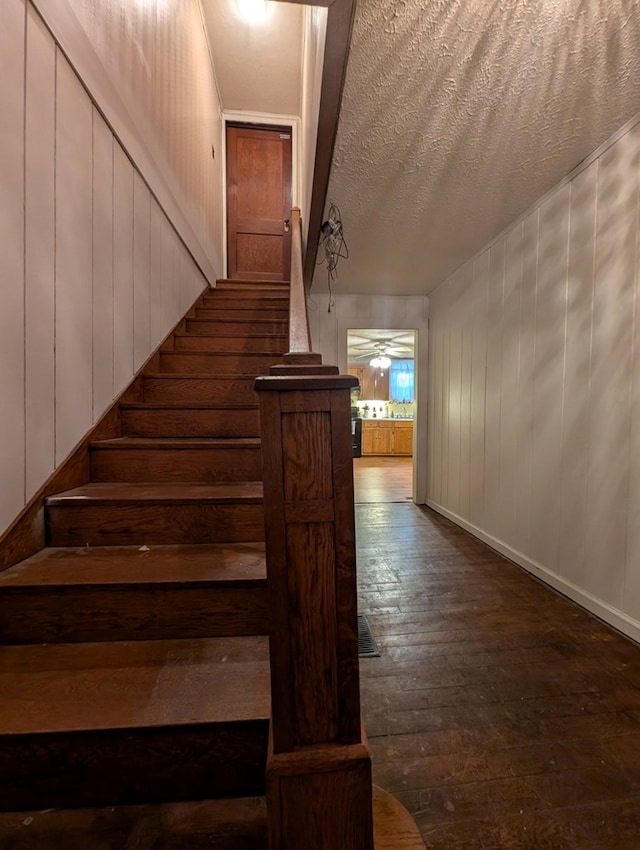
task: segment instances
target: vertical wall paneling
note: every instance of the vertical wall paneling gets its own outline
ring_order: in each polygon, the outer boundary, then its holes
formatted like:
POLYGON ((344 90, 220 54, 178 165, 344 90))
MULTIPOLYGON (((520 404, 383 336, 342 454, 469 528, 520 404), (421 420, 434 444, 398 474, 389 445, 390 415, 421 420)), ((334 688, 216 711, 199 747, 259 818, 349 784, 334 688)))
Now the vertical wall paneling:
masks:
POLYGON ((434 369, 434 365, 433 361, 435 348, 434 339, 434 335, 430 333, 428 358, 429 379, 427 384, 428 400, 428 408, 430 420, 429 424, 426 430, 428 467, 427 474, 427 492, 431 498, 435 499, 435 491, 434 470, 437 451, 435 440, 435 425, 436 421, 435 414, 436 382, 433 377, 434 369))
POLYGON ((24 128, 25 4, 21 1, 11 3, 3 9, 0 30, 0 54, 3 58, 3 72, 0 78, 0 111, 3 127, 13 128, 14 132, 0 132, 0 183, 3 197, 0 206, 0 278, 2 282, 0 297, 0 394, 2 400, 0 454, 0 524, 7 524, 21 507, 25 490, 24 467, 25 440, 24 350, 24 128))
POLYGON ((92 116, 92 105, 86 93, 69 65, 59 57, 57 76, 56 171, 56 465, 62 462, 92 423, 92 116))
MULTIPOLYGON (((634 311, 634 329, 632 371, 631 414, 629 468, 629 492, 627 514, 626 568, 623 607, 627 614, 640 621, 640 300, 638 296, 640 285, 640 198, 639 196, 635 244, 635 267, 634 278, 635 288, 634 311)), ((629 134, 635 150, 631 162, 632 174, 640 175, 640 124, 629 134)))
POLYGON ((443 389, 444 377, 443 373, 445 328, 440 328, 437 333, 432 334, 430 349, 431 353, 430 362, 430 368, 436 377, 432 382, 434 386, 434 404, 432 410, 433 419, 432 426, 434 437, 433 481, 433 491, 437 499, 443 502, 443 434, 445 423, 443 400, 443 389))
POLYGON ((111 132, 95 108, 93 115, 93 421, 97 420, 112 402, 115 396, 114 373, 114 238, 113 183, 113 152, 114 140, 111 132))
POLYGON ((462 270, 463 283, 460 320, 461 328, 461 386, 460 409, 460 516, 469 516, 470 504, 470 479, 469 472, 471 461, 471 401, 473 338, 472 328, 473 306, 473 268, 471 264, 467 264, 462 270))
POLYGON ((594 280, 596 211, 598 163, 595 162, 572 182, 571 193, 565 367, 564 389, 560 510, 559 573, 578 586, 585 586, 585 543, 588 523, 587 508, 587 483, 589 448, 588 418, 591 358, 591 331, 593 316, 593 286, 594 280))
POLYGON ((559 470, 561 466, 563 379, 564 365, 564 337, 566 317, 566 299, 570 184, 552 195, 540 209, 540 227, 535 335, 536 343, 533 388, 532 501, 531 552, 534 560, 556 571, 559 545, 559 514, 556 502, 549 494, 557 492, 559 470))
POLYGON ((516 428, 517 455, 516 459, 515 482, 517 497, 515 505, 514 549, 519 552, 529 552, 531 525, 531 501, 533 422, 533 389, 536 345, 535 335, 537 298, 539 223, 539 211, 535 211, 522 222, 522 279, 519 320, 520 338, 518 365, 518 378, 516 428))
POLYGON ((628 134, 600 158, 598 174, 598 205, 592 337, 591 384, 589 411, 589 461, 587 491, 588 522, 586 539, 587 569, 587 590, 618 608, 622 605, 624 583, 626 511, 620 509, 628 498, 631 358, 633 323, 633 301, 636 266, 638 179, 638 154, 635 134, 628 134))
MULTIPOLYGON (((449 452, 451 417, 451 409, 447 382, 443 381, 441 402, 442 410, 442 434, 441 438, 442 450, 442 460, 441 483, 442 497, 448 505, 449 501, 449 491, 451 459, 449 452)), ((442 374, 450 377, 451 328, 453 317, 453 313, 450 308, 448 326, 442 340, 442 374)), ((449 308, 456 298, 451 298, 452 293, 448 292, 449 308)))
POLYGON ((449 339, 448 362, 447 370, 450 377, 448 399, 448 443, 446 449, 446 455, 449 460, 447 474, 448 502, 455 513, 459 513, 460 507, 461 439, 461 406, 462 384, 462 327, 461 323, 464 277, 461 271, 456 277, 451 288, 452 302, 451 307, 451 327, 449 339))
POLYGON ((134 175, 134 230, 133 234, 134 252, 133 280, 134 284, 134 371, 138 370, 151 352, 150 321, 150 272, 149 268, 150 248, 150 212, 151 202, 149 190, 137 171, 134 175))
POLYGON ((640 124, 618 136, 590 165, 545 197, 535 209, 437 289, 431 296, 430 439, 433 467, 429 483, 429 503, 628 634, 640 640, 640 334, 638 290, 640 286, 640 124), (468 446, 464 423, 458 435, 452 412, 459 400, 462 423, 468 422, 468 446), (448 488, 439 485, 438 471, 448 470, 448 488), (460 472, 459 492, 452 485, 456 467, 460 472), (466 365, 466 344, 470 337, 470 363, 466 365))
POLYGON ((473 288, 472 292, 473 306, 471 409, 470 413, 471 431, 469 482, 470 496, 470 521, 479 527, 483 527, 484 523, 485 455, 485 415, 487 338, 488 328, 487 321, 489 270, 489 251, 477 258, 473 264, 473 288))
POLYGON ((119 144, 115 143, 114 148, 113 167, 114 233, 114 381, 116 386, 124 386, 132 378, 134 358, 134 298, 133 275, 133 167, 119 144))
POLYGON ((162 277, 161 273, 162 263, 162 225, 163 215, 157 204, 152 202, 150 214, 150 327, 152 340, 159 340, 162 335, 161 296, 162 277))
MULTIPOLYGON (((4 403, 0 423, 0 534, 13 521, 25 504, 123 389, 139 367, 204 288, 203 275, 143 178, 102 116, 103 104, 95 105, 33 6, 20 0, 3 5, 0 44, 4 73, 0 81, 0 105, 5 132, 0 135, 0 280, 0 390, 4 403)), ((180 17, 161 16, 166 37, 187 44, 184 31, 177 37, 170 27, 196 28, 198 44, 190 42, 190 53, 165 51, 166 80, 176 79, 193 94, 193 76, 199 76, 195 98, 202 120, 196 135, 204 133, 209 140, 197 165, 188 164, 189 186, 202 188, 209 178, 212 116, 219 112, 209 95, 214 89, 197 4, 191 3, 180 10, 180 17)), ((135 96, 143 100, 155 55, 141 56, 125 17, 125 6, 83 4, 81 11, 97 52, 124 66, 136 65, 135 96)), ((180 108, 173 89, 162 114, 165 125, 187 135, 168 148, 183 161, 196 138, 183 123, 170 120, 180 108)), ((143 50, 156 42, 156 14, 140 7, 133 18, 144 28, 143 50)), ((208 209, 200 216, 198 198, 182 210, 211 239, 209 224, 220 212, 208 209)), ((217 204, 219 181, 206 189, 207 197, 217 204)))
POLYGON ((54 189, 56 48, 53 40, 40 19, 29 5, 27 9, 27 39, 25 132, 25 286, 25 374, 26 456, 25 460, 26 498, 30 498, 53 471, 55 462, 54 329, 55 303, 54 252, 55 193, 54 189))
POLYGON ((169 224, 165 216, 161 217, 161 236, 160 255, 161 259, 160 278, 160 314, 162 327, 166 327, 170 323, 172 314, 173 259, 174 255, 174 246, 171 236, 169 224))
POLYGON ((496 532, 498 539, 513 539, 515 527, 516 473, 518 452, 516 423, 518 398, 518 371, 520 344, 520 316, 522 273, 522 225, 518 225, 510 231, 506 238, 503 304, 502 365, 500 396, 499 489, 498 519, 496 532))
POLYGON ((489 253, 489 277, 487 329, 486 405, 485 410, 485 478, 484 491, 485 495, 484 514, 485 527, 493 534, 497 534, 500 499, 500 436, 502 375, 503 317, 505 255, 505 241, 503 237, 491 247, 489 253))

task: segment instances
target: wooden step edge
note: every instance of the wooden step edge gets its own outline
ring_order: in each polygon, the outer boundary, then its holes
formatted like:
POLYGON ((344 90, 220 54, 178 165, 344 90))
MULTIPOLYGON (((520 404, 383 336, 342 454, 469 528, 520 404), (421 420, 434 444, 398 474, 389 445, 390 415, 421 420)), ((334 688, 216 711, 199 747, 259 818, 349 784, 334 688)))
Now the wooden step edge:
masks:
POLYGON ((269 318, 262 317, 251 318, 247 316, 232 317, 216 316, 186 316, 186 322, 215 322, 222 325, 226 322, 230 324, 240 322, 255 326, 262 324, 273 324, 273 322, 284 322, 288 320, 288 314, 286 320, 284 317, 276 316, 269 318))
POLYGON ((239 543, 235 544, 210 544, 135 546, 48 547, 0 574, 0 600, 12 589, 32 588, 43 592, 52 587, 76 586, 93 587, 120 585, 132 585, 149 587, 200 586, 225 587, 263 587, 266 581, 265 543, 239 543))
POLYGON ((190 357, 194 355, 200 356, 204 355, 210 358, 220 358, 224 359, 241 357, 253 359, 258 359, 263 358, 270 359, 277 359, 279 352, 256 352, 244 350, 232 351, 214 351, 207 349, 186 350, 178 349, 165 349, 160 352, 162 357, 168 356, 183 357, 190 357))
POLYGON ((214 292, 218 289, 251 289, 252 287, 259 290, 266 289, 291 289, 291 281, 285 280, 241 280, 231 277, 220 277, 216 282, 216 286, 210 286, 207 292, 214 292))
POLYGON ((248 449, 257 451, 261 449, 261 439, 257 437, 147 437, 125 436, 96 441, 89 444, 92 451, 109 450, 120 450, 127 451, 133 449, 151 450, 166 449, 178 450, 201 449, 248 449))
POLYGON ((172 410, 174 411, 186 409, 199 410, 219 410, 238 411, 242 412, 247 411, 253 411, 259 408, 259 403, 235 403, 231 404, 227 403, 178 401, 180 402, 129 402, 120 404, 121 410, 172 410))
MULTIPOLYGON (((185 338, 192 339, 201 337, 205 339, 211 338, 216 339, 222 338, 227 339, 249 339, 272 340, 283 340, 285 343, 288 342, 288 334, 284 333, 243 333, 237 332, 225 334, 223 333, 197 334, 191 334, 187 332, 175 333, 173 338, 185 338)), ((246 349, 237 349, 240 351, 246 351, 246 349)))
MULTIPOLYGON (((255 372, 239 373, 222 373, 200 372, 161 372, 155 371, 147 373, 143 376, 143 381, 146 379, 163 380, 167 378, 174 380, 205 380, 209 381, 224 380, 255 380, 256 376, 255 372)), ((195 351, 190 351, 191 354, 200 354, 207 352, 195 351)))
POLYGON ((160 483, 152 482, 144 484, 97 482, 91 483, 52 495, 46 498, 45 503, 47 507, 76 508, 102 506, 132 506, 142 504, 146 506, 170 504, 172 505, 213 503, 218 504, 259 504, 263 503, 262 482, 238 482, 185 483, 181 482, 160 483))
POLYGON ((169 578, 146 579, 135 576, 127 577, 105 577, 94 580, 88 580, 86 575, 66 576, 61 580, 57 580, 54 572, 46 584, 25 579, 21 582, 16 581, 6 585, 0 581, 0 592, 4 601, 8 601, 12 596, 21 595, 27 590, 39 595, 56 589, 75 590, 85 590, 94 593, 104 590, 115 591, 135 588, 137 592, 151 591, 178 592, 182 590, 197 590, 203 593, 210 590, 235 588, 250 589, 267 587, 267 576, 254 578, 229 576, 225 578, 191 578, 187 579, 169 578))
POLYGON ((40 811, 0 812, 0 847, 40 850, 63 847, 67 850, 90 850, 96 848, 119 850, 124 847, 125 836, 130 836, 140 850, 156 847, 202 847, 205 839, 207 846, 237 850, 266 850, 266 802, 264 796, 246 797, 177 802, 78 808, 74 809, 62 808, 40 811))
POLYGON ((12 711, 0 712, 0 736, 102 730, 128 730, 226 723, 238 723, 268 720, 270 715, 268 640, 265 636, 106 642, 9 646, 2 649, 0 672, 2 703, 7 699, 12 711), (247 678, 247 687, 241 687, 243 673, 247 678))
POLYGON ((275 304, 277 305, 290 303, 290 289, 267 289, 259 290, 251 288, 246 289, 230 288, 220 288, 204 293, 199 303, 213 301, 225 301, 240 302, 258 306, 275 304))

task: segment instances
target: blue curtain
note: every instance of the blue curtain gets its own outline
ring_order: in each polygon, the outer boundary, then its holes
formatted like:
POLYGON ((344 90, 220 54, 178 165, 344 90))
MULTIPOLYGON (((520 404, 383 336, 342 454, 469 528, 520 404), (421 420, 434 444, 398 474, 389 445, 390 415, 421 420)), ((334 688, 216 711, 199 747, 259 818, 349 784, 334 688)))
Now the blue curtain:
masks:
POLYGON ((389 371, 389 396, 391 401, 400 403, 407 402, 412 402, 414 399, 414 360, 404 359, 392 361, 389 371))

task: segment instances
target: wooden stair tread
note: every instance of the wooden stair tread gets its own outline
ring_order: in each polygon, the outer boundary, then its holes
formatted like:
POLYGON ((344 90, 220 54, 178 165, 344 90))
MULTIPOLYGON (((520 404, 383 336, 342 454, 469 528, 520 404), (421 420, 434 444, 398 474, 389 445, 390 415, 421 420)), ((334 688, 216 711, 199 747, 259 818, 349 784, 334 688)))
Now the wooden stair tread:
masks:
MULTIPOLYGON (((225 333, 191 334, 187 332, 178 332, 174 334, 174 338, 218 338, 222 336, 226 338, 230 338, 245 339, 249 338, 254 339, 282 340, 283 344, 283 350, 286 354, 288 347, 288 335, 284 333, 265 332, 259 333, 225 333)), ((247 353, 245 349, 239 347, 235 353, 247 353)))
POLYGON ((237 543, 233 544, 212 544, 102 547, 52 547, 46 548, 0 574, 0 594, 7 589, 17 588, 90 585, 94 587, 102 586, 154 584, 153 585, 215 583, 221 587, 241 582, 245 585, 262 584, 266 579, 264 543, 237 543))
POLYGON ((256 437, 145 437, 125 436, 96 441, 89 444, 92 450, 108 449, 125 450, 133 448, 147 450, 154 450, 167 448, 178 449, 205 448, 252 448, 259 449, 261 445, 261 439, 256 437))
MULTIPOLYGON (((208 381, 229 380, 235 381, 240 380, 255 380, 256 376, 255 372, 239 373, 231 373, 227 374, 223 373, 199 372, 154 372, 145 372, 143 379, 147 378, 164 380, 168 379, 173 380, 204 380, 208 381)), ((218 352, 214 352, 204 349, 194 350, 183 351, 167 351, 162 353, 169 353, 203 354, 219 356, 218 352)), ((235 352, 233 356, 243 355, 245 352, 235 352)), ((274 356, 278 356, 277 351, 274 356)))
POLYGON ((245 279, 221 278, 216 281, 216 285, 211 287, 209 291, 213 292, 218 288, 233 288, 246 289, 255 288, 261 290, 273 289, 290 290, 290 281, 272 281, 256 279, 245 279))
POLYGON ((208 410, 206 409, 225 410, 256 410, 259 406, 258 402, 254 403, 246 403, 236 404, 209 402, 198 402, 185 400, 176 402, 135 402, 121 403, 120 408, 126 410, 181 409, 208 410))
POLYGON ((122 806, 95 807, 0 813, 0 846, 20 850, 92 850, 123 850, 135 846, 136 850, 178 850, 189 848, 219 848, 223 850, 266 850, 266 803, 264 797, 242 797, 240 798, 122 806))
POLYGON ((268 720, 270 709, 268 638, 261 636, 243 637, 18 646, 0 647, 0 736, 35 733, 158 727, 268 720))
MULTIPOLYGON (((223 331, 225 323, 233 324, 240 323, 250 325, 272 324, 275 322, 283 322, 288 320, 288 314, 287 317, 267 318, 269 317, 242 317, 230 319, 223 317, 199 316, 187 316, 188 322, 209 323, 215 321, 220 324, 221 331, 223 331)), ((234 332, 233 336, 239 335, 234 332)), ((244 330, 242 335, 245 335, 244 330)))
POLYGON ((90 483, 50 496, 46 500, 47 506, 115 505, 135 504, 142 501, 146 503, 163 503, 169 501, 176 504, 198 502, 234 502, 257 503, 262 501, 262 482, 223 482, 199 483, 184 482, 150 483, 90 483))

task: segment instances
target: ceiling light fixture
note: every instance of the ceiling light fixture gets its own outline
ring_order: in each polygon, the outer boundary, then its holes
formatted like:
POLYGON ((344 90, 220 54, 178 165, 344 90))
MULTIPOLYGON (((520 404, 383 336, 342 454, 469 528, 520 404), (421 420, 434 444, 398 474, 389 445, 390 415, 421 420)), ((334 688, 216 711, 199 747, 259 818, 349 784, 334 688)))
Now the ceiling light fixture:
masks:
POLYGON ((252 23, 262 21, 266 18, 268 10, 266 0, 237 0, 237 5, 240 15, 246 20, 252 23))
POLYGON ((384 370, 390 367, 391 363, 390 358, 385 355, 376 355, 370 362, 370 366, 384 370))

